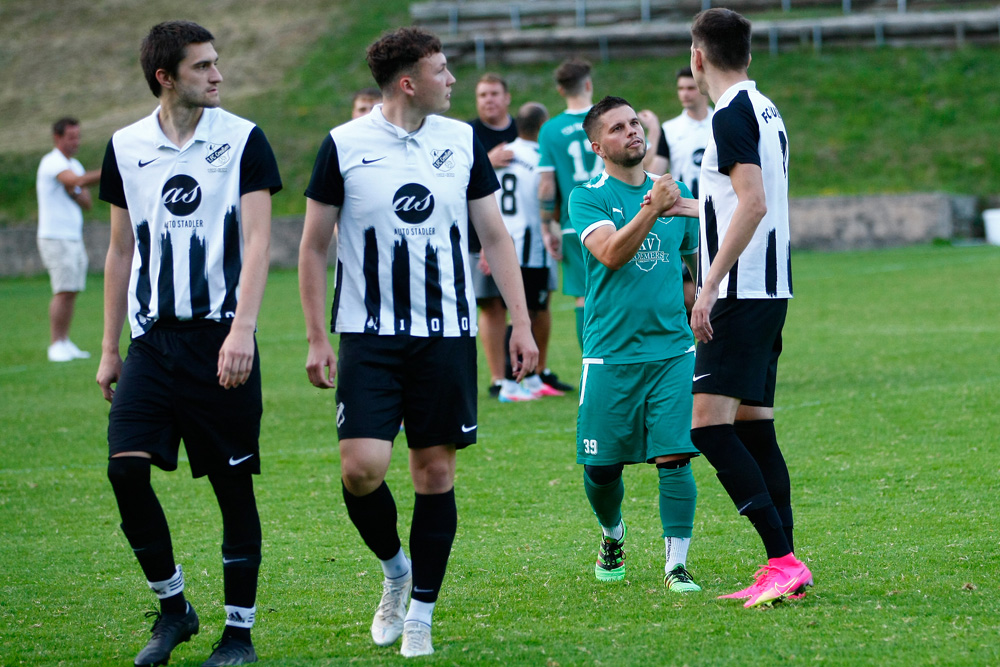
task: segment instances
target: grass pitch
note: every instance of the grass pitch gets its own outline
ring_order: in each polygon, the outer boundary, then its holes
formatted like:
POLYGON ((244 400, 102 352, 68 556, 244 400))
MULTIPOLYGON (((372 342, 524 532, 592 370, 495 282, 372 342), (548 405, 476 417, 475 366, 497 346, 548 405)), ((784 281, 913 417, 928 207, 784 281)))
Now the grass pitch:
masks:
MULTIPOLYGON (((689 567, 705 591, 681 597, 662 590, 663 549, 656 505, 656 475, 647 465, 628 468, 624 514, 629 522, 628 574, 624 583, 598 583, 592 573, 599 531, 584 496, 574 453, 576 395, 504 406, 481 395, 479 443, 458 456, 459 531, 435 620, 435 654, 420 664, 605 665, 692 665, 772 663, 985 665, 1000 663, 996 496, 1000 476, 998 336, 1000 249, 987 247, 926 246, 868 253, 796 254, 795 299, 790 306, 777 400, 778 433, 793 476, 797 554, 812 567, 817 585, 804 601, 753 611, 714 596, 745 586, 764 555, 748 523, 738 516, 704 459, 694 464, 700 495, 689 567)), ((0 343, 0 665, 126 665, 149 637, 144 611, 157 606, 122 534, 106 471, 106 406, 94 381, 101 333, 101 277, 94 275, 79 301, 72 337, 95 358, 61 365, 46 362, 48 282, 43 278, 0 281, 4 318, 0 343)), ((260 324, 265 410, 262 432, 263 475, 256 481, 265 539, 255 643, 264 665, 399 664, 398 648, 375 648, 367 632, 380 589, 380 570, 349 522, 340 495, 333 394, 311 388, 304 373, 306 346, 294 271, 271 275, 260 324)), ((154 472, 154 483, 171 524, 175 552, 187 575, 187 594, 202 618, 202 633, 174 651, 172 665, 199 665, 222 629, 221 524, 209 484, 191 479, 185 462, 176 474, 154 472)), ((574 381, 580 366, 569 301, 557 298, 551 368, 574 381)), ((397 499, 405 545, 413 499, 401 435, 388 479, 397 499)))

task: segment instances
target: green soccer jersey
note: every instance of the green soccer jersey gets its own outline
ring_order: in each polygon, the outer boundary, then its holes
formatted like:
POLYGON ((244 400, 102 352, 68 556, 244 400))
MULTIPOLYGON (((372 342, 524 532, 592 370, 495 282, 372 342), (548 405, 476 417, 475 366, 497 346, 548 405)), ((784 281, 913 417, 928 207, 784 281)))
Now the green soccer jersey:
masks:
MULTIPOLYGON (((647 175, 644 185, 631 186, 604 173, 573 190, 569 202, 572 223, 584 244, 583 254, 587 272, 586 283, 583 357, 614 364, 627 364, 668 359, 686 353, 694 343, 684 305, 682 280, 682 255, 696 254, 698 246, 699 223, 697 218, 678 217, 658 218, 635 256, 622 268, 614 271, 598 261, 585 246, 586 236, 601 226, 611 224, 617 229, 622 228, 639 212, 644 195, 652 188, 654 181, 647 175)), ((678 182, 682 197, 691 197, 689 188, 678 182)))
POLYGON ((539 171, 554 171, 560 198, 560 222, 563 230, 571 229, 568 204, 570 192, 578 185, 588 182, 603 171, 603 161, 592 151, 591 144, 584 131, 582 123, 590 107, 581 111, 565 111, 546 122, 541 128, 538 139, 540 155, 539 171))

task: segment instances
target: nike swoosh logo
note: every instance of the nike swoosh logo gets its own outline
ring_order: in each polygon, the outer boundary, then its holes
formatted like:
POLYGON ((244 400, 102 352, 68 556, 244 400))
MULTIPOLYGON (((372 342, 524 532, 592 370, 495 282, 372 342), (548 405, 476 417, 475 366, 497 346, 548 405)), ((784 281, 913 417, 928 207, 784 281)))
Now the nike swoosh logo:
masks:
POLYGON ((697 375, 693 377, 693 382, 697 382, 699 380, 709 376, 712 374, 708 373, 710 374, 697 375))
POLYGON ((366 165, 371 164, 377 162, 386 158, 388 156, 384 156, 382 157, 370 160, 366 158, 362 158, 362 163, 366 165))
POLYGON ((774 588, 777 593, 781 596, 786 595, 789 591, 793 589, 797 583, 799 578, 796 577, 789 581, 786 585, 782 586, 776 583, 774 584, 774 588))
POLYGON ((230 457, 229 462, 229 466, 235 466, 253 457, 255 455, 251 454, 237 459, 233 457, 230 457))
POLYGON ((477 429, 478 425, 477 424, 470 427, 468 427, 464 425, 461 426, 461 428, 464 433, 468 433, 472 431, 477 429))
POLYGON ((229 564, 237 562, 246 561, 249 559, 245 558, 237 558, 229 559, 223 558, 223 564, 229 564))
POLYGON ((158 157, 153 159, 146 162, 144 162, 140 159, 138 162, 138 167, 141 168, 147 166, 153 162, 154 162, 161 158, 158 157))
POLYGON ((426 589, 418 588, 414 587, 413 592, 418 593, 426 593, 433 592, 433 590, 431 589, 426 589))

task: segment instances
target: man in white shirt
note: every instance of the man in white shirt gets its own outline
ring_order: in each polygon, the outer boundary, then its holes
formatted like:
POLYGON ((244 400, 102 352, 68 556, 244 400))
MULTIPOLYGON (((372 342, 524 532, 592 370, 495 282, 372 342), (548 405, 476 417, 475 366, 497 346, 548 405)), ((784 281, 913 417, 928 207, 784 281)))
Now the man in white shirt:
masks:
POLYGON ((86 172, 81 163, 74 157, 80 146, 80 125, 78 120, 65 116, 53 124, 53 150, 44 156, 39 165, 36 178, 36 188, 39 214, 38 245, 43 262, 50 275, 53 294, 49 309, 50 323, 50 344, 48 348, 48 359, 54 362, 64 362, 80 358, 89 358, 90 354, 79 349, 68 337, 77 296, 85 287, 88 261, 82 237, 83 209, 89 210, 92 205, 91 195, 87 188, 101 179, 101 169, 86 172))

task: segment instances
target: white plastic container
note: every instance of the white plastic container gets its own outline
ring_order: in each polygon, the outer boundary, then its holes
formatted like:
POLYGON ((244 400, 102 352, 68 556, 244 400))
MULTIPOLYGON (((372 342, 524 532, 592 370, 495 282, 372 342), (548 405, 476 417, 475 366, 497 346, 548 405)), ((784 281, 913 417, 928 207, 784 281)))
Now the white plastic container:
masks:
POLYGON ((983 211, 983 215, 985 235, 988 244, 1000 246, 1000 209, 988 209, 983 211))

